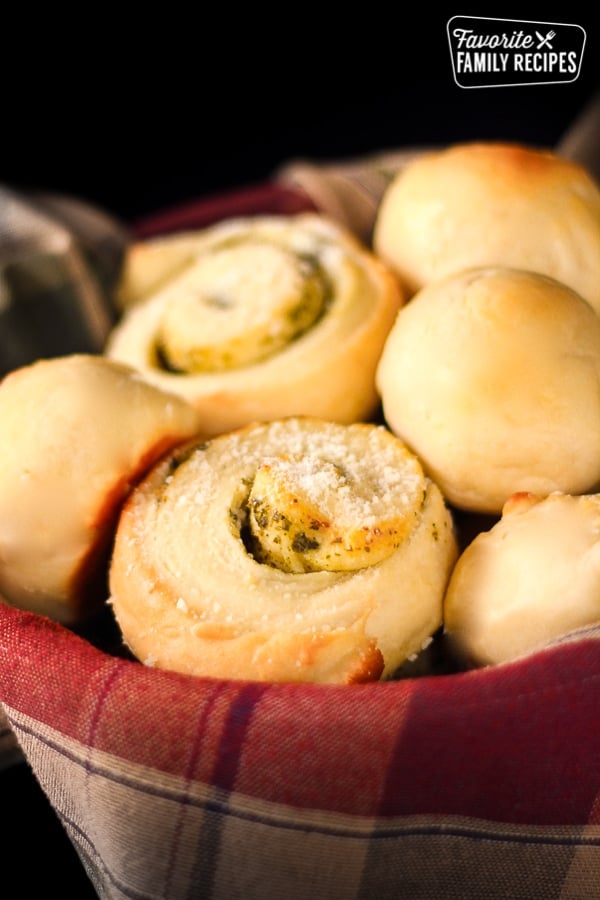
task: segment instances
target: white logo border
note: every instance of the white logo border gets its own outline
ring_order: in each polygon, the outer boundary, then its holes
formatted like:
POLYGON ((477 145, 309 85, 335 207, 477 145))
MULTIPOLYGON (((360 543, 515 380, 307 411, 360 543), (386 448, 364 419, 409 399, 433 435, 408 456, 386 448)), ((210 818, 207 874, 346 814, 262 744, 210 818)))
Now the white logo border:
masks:
POLYGON ((541 86, 556 84, 567 84, 572 83, 578 79, 580 75, 587 38, 587 33, 583 27, 575 23, 551 22, 532 20, 510 19, 491 17, 454 15, 448 20, 446 28, 454 81, 457 86, 464 90, 487 88, 541 86), (583 39, 577 72, 572 79, 560 79, 556 81, 543 81, 535 82, 523 81, 498 84, 485 84, 469 85, 461 84, 457 78, 450 29, 451 23, 456 19, 492 22, 503 22, 530 25, 544 25, 575 28, 579 28, 583 34, 583 39))

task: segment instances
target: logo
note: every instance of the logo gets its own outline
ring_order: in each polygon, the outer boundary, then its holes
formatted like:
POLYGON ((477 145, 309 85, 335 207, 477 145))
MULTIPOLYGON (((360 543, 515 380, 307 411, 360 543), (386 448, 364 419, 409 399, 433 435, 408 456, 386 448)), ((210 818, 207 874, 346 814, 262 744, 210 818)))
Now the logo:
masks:
POLYGON ((446 23, 454 78, 457 85, 463 88, 472 88, 565 83, 575 81, 580 73, 587 33, 580 25, 572 24, 460 16, 454 16, 446 23))

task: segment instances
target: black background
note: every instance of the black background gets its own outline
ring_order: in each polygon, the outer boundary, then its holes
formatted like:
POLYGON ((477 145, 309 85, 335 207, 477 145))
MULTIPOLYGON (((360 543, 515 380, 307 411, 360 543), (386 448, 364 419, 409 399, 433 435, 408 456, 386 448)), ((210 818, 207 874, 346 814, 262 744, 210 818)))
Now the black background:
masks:
MULTIPOLYGON (((18 187, 39 187, 74 193, 129 221, 181 201, 268 179, 280 164, 293 157, 328 160, 361 155, 408 145, 418 146, 476 139, 512 139, 553 147, 598 85, 599 33, 588 13, 564 8, 560 20, 580 24, 588 33, 581 72, 571 84, 465 90, 454 83, 445 24, 457 8, 434 12, 425 3, 423 10, 409 14, 400 7, 393 18, 376 9, 357 14, 347 9, 326 26, 319 16, 294 8, 285 16, 260 14, 260 26, 252 26, 254 9, 223 15, 223 22, 171 20, 162 11, 149 30, 116 28, 110 21, 93 21, 57 48, 46 42, 41 24, 34 39, 42 44, 42 52, 24 47, 35 64, 35 78, 26 82, 25 51, 5 79, 13 86, 0 103, 0 180, 18 187)), ((540 20, 552 18, 541 3, 530 8, 500 6, 495 16, 540 20)), ((461 4, 461 16, 471 12, 461 4)))
MULTIPOLYGON (((481 15, 470 3, 454 7, 419 10, 408 15, 402 7, 343 9, 323 22, 324 8, 225 9, 210 19, 205 11, 163 6, 156 12, 146 9, 125 25, 123 11, 92 9, 59 23, 52 7, 45 22, 41 17, 5 27, 1 69, 3 92, 0 108, 0 183, 23 189, 40 188, 77 195, 132 224, 150 212, 267 179, 290 158, 333 160, 408 146, 440 145, 471 139, 516 140, 542 146, 554 146, 598 88, 599 32, 589 13, 570 4, 553 16, 541 3, 515 8, 498 3, 495 17, 576 23, 586 28, 587 38, 581 74, 572 84, 465 90, 454 84, 445 27, 451 15, 481 15)), ((26 766, 19 765, 1 774, 3 834, 0 856, 3 882, 13 868, 19 880, 13 897, 34 897, 54 887, 65 897, 70 887, 79 900, 95 896, 59 823, 26 766), (16 863, 24 850, 31 864, 16 863)))

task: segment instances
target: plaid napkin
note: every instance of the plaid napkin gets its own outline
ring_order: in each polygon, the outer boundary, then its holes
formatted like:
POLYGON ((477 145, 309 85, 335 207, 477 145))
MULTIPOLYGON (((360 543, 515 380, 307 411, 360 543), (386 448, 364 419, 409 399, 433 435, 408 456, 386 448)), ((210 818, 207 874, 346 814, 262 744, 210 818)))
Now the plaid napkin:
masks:
MULTIPOLYGON (((600 895, 600 730, 596 722, 600 699, 600 644, 594 628, 520 661, 475 672, 407 678, 393 682, 351 686, 277 685, 195 678, 144 667, 126 656, 107 609, 102 620, 77 633, 45 618, 0 604, 0 702, 6 718, 0 729, 0 747, 19 747, 71 839, 101 900, 205 898, 212 900, 421 900, 488 900, 587 900, 600 895)), ((319 208, 315 197, 284 179, 242 192, 238 207, 234 196, 190 204, 140 223, 135 233, 146 235, 209 224, 226 214, 319 208)))
POLYGON ((596 898, 600 881, 600 731, 596 722, 600 691, 600 643, 592 638, 550 649, 525 661, 478 672, 351 687, 264 684, 200 679, 152 669, 101 651, 56 623, 7 607, 0 616, 0 663, 2 702, 18 741, 75 846, 100 898, 177 898, 330 900, 480 898, 596 898))
POLYGON ((0 378, 11 370, 42 357, 57 356, 75 351, 94 352, 101 350, 115 318, 112 297, 122 264, 124 251, 131 238, 126 228, 108 215, 74 198, 38 192, 25 194, 0 184, 0 378))

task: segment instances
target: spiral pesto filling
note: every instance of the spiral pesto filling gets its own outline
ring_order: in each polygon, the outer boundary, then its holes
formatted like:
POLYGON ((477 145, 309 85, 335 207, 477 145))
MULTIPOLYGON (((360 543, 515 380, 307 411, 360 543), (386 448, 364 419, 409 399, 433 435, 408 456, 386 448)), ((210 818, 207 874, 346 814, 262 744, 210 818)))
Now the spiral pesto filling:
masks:
POLYGON ((335 461, 319 456, 292 457, 287 455, 264 459, 257 468, 247 496, 244 533, 247 549, 257 561, 289 573, 318 571, 349 572, 380 563, 398 549, 414 528, 425 499, 424 479, 419 478, 418 467, 400 468, 386 471, 385 479, 367 468, 354 472, 335 461))
POLYGON ((265 240, 248 239, 224 243, 221 247, 203 255, 164 294, 164 307, 156 336, 155 349, 157 365, 174 373, 189 374, 226 371, 260 362, 279 351, 314 326, 324 313, 332 296, 331 284, 317 256, 313 254, 301 254, 265 240))

